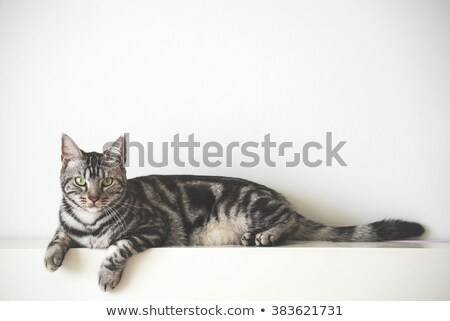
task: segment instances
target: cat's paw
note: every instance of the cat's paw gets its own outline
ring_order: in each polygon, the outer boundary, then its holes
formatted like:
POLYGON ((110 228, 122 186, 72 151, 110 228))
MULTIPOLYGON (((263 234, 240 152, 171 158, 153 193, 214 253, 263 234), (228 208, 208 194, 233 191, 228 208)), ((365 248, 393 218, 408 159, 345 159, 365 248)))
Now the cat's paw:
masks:
POLYGON ((99 276, 98 283, 101 290, 106 292, 107 291, 112 291, 118 284, 121 279, 123 269, 113 269, 109 268, 105 265, 102 265, 99 272, 99 276))
POLYGON ((258 246, 272 246, 277 244, 278 243, 278 239, 277 235, 274 234, 267 231, 265 232, 263 232, 256 235, 255 240, 255 245, 258 246))
POLYGON ((251 246, 255 245, 255 235, 253 233, 249 232, 246 232, 241 238, 241 243, 245 246, 251 246))
POLYGON ((48 248, 45 255, 44 262, 45 266, 49 271, 53 272, 55 271, 61 266, 64 259, 65 253, 61 247, 59 246, 53 245, 48 248))

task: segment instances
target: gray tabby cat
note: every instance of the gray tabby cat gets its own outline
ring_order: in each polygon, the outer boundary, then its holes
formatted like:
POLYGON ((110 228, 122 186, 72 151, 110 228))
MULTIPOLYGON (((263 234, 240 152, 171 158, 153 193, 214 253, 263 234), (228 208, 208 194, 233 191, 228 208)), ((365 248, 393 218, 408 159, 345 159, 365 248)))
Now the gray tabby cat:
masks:
POLYGON ((368 242, 407 238, 421 235, 425 230, 420 224, 398 220, 385 220, 360 226, 330 227, 312 221, 300 215, 282 195, 269 188, 243 179, 211 176, 162 176, 156 175, 127 179, 125 167, 125 140, 120 136, 109 149, 102 153, 91 152, 87 153, 79 149, 70 137, 62 135, 62 167, 60 179, 63 193, 62 202, 59 213, 60 225, 48 247, 45 257, 45 264, 48 270, 55 271, 60 267, 68 250, 73 247, 108 248, 107 255, 101 266, 98 281, 102 290, 109 291, 115 288, 120 281, 127 259, 134 254, 153 247, 169 246, 200 245, 210 246, 232 244, 248 246, 274 246, 289 240, 350 241, 368 242))

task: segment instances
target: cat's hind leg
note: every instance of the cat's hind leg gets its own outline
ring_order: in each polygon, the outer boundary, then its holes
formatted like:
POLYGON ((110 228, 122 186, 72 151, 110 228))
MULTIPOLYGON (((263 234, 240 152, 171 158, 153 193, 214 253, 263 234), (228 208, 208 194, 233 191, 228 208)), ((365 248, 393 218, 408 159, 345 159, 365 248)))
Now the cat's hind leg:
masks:
POLYGON ((242 245, 247 246, 254 246, 255 244, 255 234, 251 232, 247 232, 242 236, 241 241, 242 245))
POLYGON ((278 245, 282 243, 288 239, 290 239, 297 229, 297 225, 292 226, 291 224, 285 223, 281 223, 267 230, 262 232, 255 235, 255 246, 273 246, 278 245))
POLYGON ((295 234, 298 229, 299 223, 298 214, 294 213, 285 219, 269 228, 258 233, 248 232, 243 235, 241 239, 241 243, 246 246, 256 245, 257 246, 273 246, 278 245, 292 238, 295 234))

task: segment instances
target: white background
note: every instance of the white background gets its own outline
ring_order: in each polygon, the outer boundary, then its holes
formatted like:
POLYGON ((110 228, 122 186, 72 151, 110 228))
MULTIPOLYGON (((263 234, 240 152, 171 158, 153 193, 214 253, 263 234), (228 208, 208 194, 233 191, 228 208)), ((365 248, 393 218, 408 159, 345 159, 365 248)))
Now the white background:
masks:
POLYGON ((160 143, 171 139, 178 132, 185 138, 192 132, 200 142, 260 141, 268 132, 276 142, 293 141, 298 148, 312 140, 324 143, 325 132, 331 131, 336 139, 349 141, 340 153, 349 166, 286 168, 281 162, 275 169, 263 165, 250 169, 240 167, 196 168, 140 168, 132 161, 128 177, 156 173, 182 173, 239 176, 270 186, 285 194, 306 216, 333 225, 357 224, 389 217, 420 221, 428 228, 428 239, 450 239, 450 143, 450 1, 444 1, 168 1, 2 1, 0 5, 0 133, 1 140, 0 238, 50 238, 56 227, 59 201, 60 133, 67 132, 84 151, 100 150, 105 143, 128 131, 133 141, 160 143))

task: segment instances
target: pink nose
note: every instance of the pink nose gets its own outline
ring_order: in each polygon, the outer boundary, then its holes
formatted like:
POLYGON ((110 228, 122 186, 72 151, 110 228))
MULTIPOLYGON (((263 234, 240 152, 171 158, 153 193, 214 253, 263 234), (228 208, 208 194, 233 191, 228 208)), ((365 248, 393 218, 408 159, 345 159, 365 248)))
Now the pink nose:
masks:
POLYGON ((97 197, 89 197, 91 196, 88 197, 92 202, 93 203, 95 204, 98 199, 97 197))

